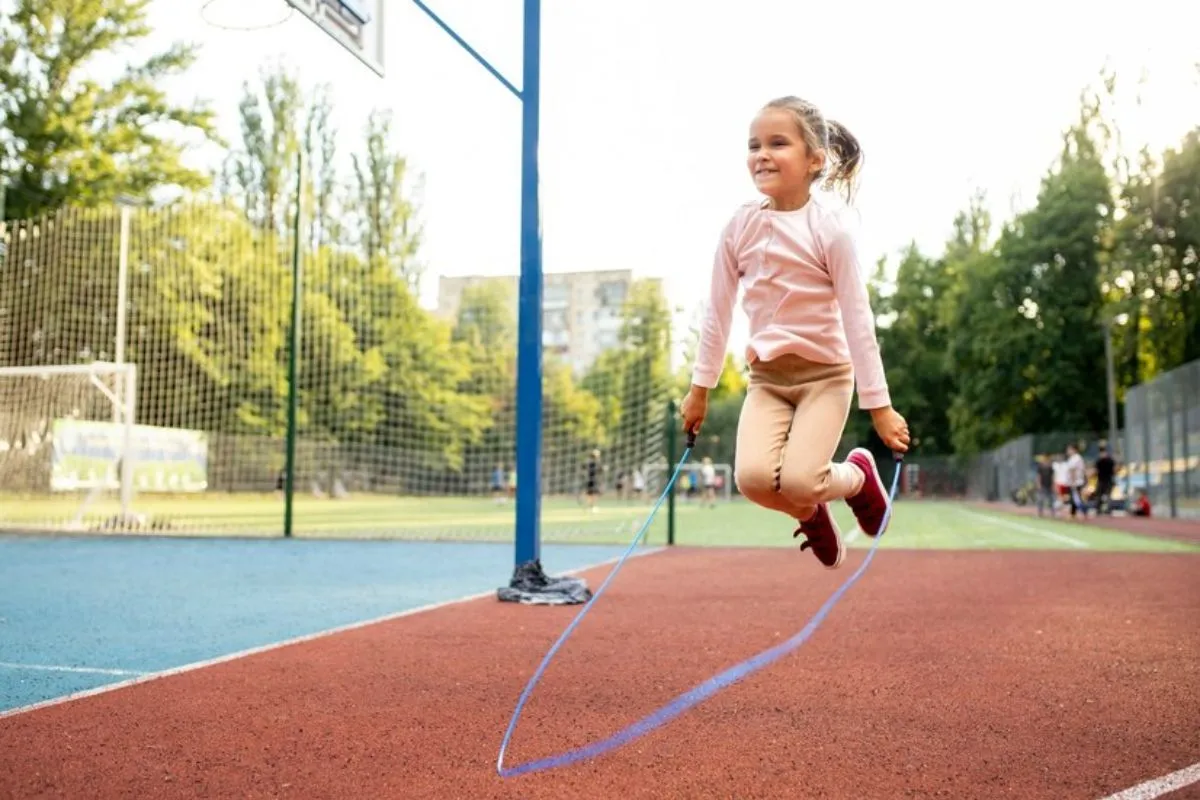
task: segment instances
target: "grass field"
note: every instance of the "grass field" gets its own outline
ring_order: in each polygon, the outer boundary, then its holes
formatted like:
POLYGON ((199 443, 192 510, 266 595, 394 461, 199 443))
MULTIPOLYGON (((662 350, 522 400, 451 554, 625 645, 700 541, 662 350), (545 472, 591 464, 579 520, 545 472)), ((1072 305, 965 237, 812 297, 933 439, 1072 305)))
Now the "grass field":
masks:
MULTIPOLYGON (((1067 522, 980 511, 955 502, 899 501, 892 524, 881 547, 933 549, 1037 549, 1163 552, 1192 552, 1200 550, 1194 545, 1067 522)), ((498 505, 489 498, 452 497, 402 498, 363 495, 340 500, 297 496, 294 513, 296 537, 511 540, 514 526, 513 504, 498 505)), ((139 497, 134 508, 152 522, 166 522, 157 532, 169 535, 228 535, 272 537, 282 535, 284 504, 279 495, 203 495, 139 497)), ((691 546, 796 546, 789 519, 739 500, 708 508, 680 500, 676 507, 676 544, 691 546)), ((639 532, 653 505, 603 500, 594 514, 569 497, 543 500, 542 527, 544 542, 627 543, 639 532)), ((80 507, 77 498, 0 497, 0 530, 26 532, 61 527, 80 507)), ((833 509, 851 547, 868 547, 871 541, 858 534, 848 507, 838 502, 833 509)), ((667 543, 667 504, 661 506, 644 539, 648 545, 667 543)), ((119 510, 114 500, 105 500, 88 509, 83 530, 90 530, 119 510)))

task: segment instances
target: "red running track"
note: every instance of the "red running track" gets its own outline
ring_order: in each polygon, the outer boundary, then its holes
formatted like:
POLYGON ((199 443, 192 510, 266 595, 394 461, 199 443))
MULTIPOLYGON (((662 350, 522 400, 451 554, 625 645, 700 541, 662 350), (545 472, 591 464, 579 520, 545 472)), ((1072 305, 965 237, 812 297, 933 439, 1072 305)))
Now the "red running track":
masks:
MULTIPOLYGON (((641 739, 593 762, 504 781, 494 773, 498 744, 526 679, 578 608, 534 608, 476 600, 0 719, 0 798, 735 798, 1040 798, 1092 800, 1200 761, 1200 556, 1108 553, 883 551, 805 646, 641 739)), ((796 550, 680 549, 630 560, 554 661, 529 703, 509 753, 514 765, 605 737, 717 672, 795 633, 865 555, 853 550, 844 569, 828 573, 796 550)), ((608 567, 586 574, 596 586, 608 567)))

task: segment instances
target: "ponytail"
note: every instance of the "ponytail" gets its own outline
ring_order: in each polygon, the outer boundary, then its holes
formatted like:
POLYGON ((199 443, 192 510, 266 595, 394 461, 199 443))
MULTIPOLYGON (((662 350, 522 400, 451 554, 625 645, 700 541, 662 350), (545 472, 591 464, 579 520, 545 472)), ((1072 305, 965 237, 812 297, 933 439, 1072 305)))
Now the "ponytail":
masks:
POLYGON ((844 188, 847 201, 851 200, 854 195, 856 180, 863 162, 863 152, 858 141, 845 126, 834 120, 827 120, 828 146, 827 156, 833 161, 824 179, 825 188, 832 189, 840 185, 844 188))

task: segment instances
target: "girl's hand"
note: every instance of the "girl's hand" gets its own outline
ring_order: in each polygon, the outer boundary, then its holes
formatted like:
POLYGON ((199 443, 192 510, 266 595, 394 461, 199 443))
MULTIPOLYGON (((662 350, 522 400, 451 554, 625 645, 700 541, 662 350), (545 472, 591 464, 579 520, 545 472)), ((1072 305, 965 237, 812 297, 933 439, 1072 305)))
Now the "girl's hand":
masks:
POLYGON ((685 432, 698 433, 707 412, 708 388, 693 385, 679 407, 683 419, 685 432))
POLYGON ((907 452, 910 442, 910 436, 906 420, 890 406, 870 410, 874 428, 881 439, 893 452, 902 453, 907 452))

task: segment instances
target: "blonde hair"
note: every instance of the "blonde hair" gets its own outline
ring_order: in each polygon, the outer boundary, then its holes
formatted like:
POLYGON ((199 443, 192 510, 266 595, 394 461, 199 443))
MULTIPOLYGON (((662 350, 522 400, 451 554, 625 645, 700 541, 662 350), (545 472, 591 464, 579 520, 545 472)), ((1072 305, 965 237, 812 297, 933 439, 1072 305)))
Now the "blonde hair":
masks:
POLYGON ((853 198, 856 179, 863 163, 863 153, 858 141, 845 126, 835 120, 827 120, 818 107, 807 101, 795 96, 786 96, 771 100, 763 108, 784 110, 792 113, 804 141, 810 151, 823 150, 827 155, 824 169, 812 175, 813 183, 824 176, 824 188, 832 189, 840 185, 844 189, 847 202, 853 198))

